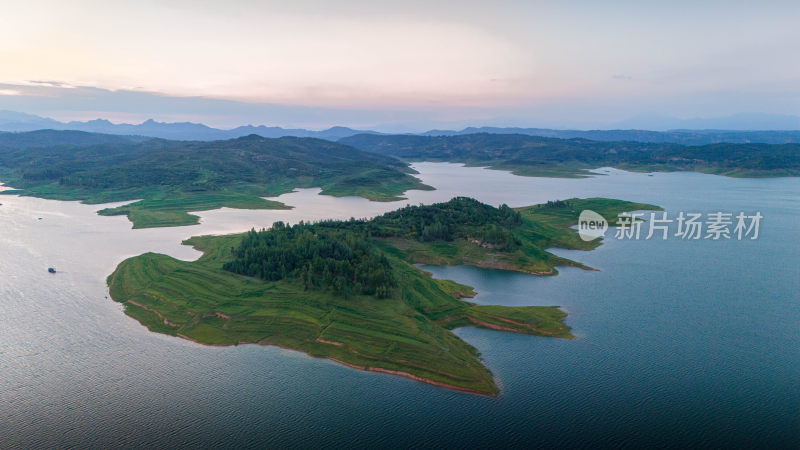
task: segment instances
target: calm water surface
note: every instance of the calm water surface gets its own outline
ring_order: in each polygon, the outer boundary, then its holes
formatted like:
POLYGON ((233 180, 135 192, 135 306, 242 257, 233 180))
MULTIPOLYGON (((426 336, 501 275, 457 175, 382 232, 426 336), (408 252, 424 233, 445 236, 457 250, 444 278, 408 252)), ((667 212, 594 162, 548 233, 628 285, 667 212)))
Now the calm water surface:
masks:
POLYGON ((734 179, 687 173, 645 175, 616 171, 584 180, 522 178, 503 172, 445 164, 422 163, 415 166, 436 192, 409 191, 409 201, 389 203, 317 195, 318 190, 302 190, 279 198, 296 209, 289 211, 243 211, 226 209, 201 213, 201 226, 133 231, 125 217, 97 217, 98 206, 7 196, 0 197, 0 399, 0 447, 78 446, 216 447, 337 446, 519 446, 724 447, 800 448, 800 195, 800 179, 734 179), (246 346, 215 348, 148 332, 107 297, 105 278, 123 258, 154 250, 188 260, 200 255, 179 242, 191 235, 236 232, 284 221, 373 216, 408 203, 444 201, 456 195, 469 195, 488 203, 518 206, 571 197, 606 196, 660 204, 670 212, 759 211, 765 216, 758 241, 609 240, 594 252, 555 251, 601 270, 597 273, 564 267, 557 277, 539 277, 466 267, 426 268, 437 276, 476 286, 478 303, 514 305, 562 305, 578 339, 567 341, 464 328, 456 332, 480 350, 503 392, 497 399, 462 394, 401 378, 352 370, 329 361, 274 347, 246 346), (50 265, 60 269, 55 276, 45 272, 50 265))

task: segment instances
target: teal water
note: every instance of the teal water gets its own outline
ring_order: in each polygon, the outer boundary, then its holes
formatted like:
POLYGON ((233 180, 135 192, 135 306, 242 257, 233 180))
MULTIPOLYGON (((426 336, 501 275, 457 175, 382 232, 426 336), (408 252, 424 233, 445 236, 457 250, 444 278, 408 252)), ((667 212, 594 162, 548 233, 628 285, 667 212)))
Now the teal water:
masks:
POLYGON ((609 240, 595 252, 555 251, 601 270, 562 269, 557 277, 541 277, 464 267, 426 267, 436 275, 475 286, 478 303, 516 305, 561 305, 569 314, 567 321, 578 338, 568 341, 465 328, 456 333, 479 349, 503 392, 497 399, 454 392, 398 377, 363 372, 287 350, 256 346, 214 348, 147 332, 105 296, 104 278, 120 260, 152 249, 190 260, 198 254, 177 244, 185 237, 198 234, 238 231, 279 220, 373 215, 399 206, 352 199, 331 199, 306 190, 283 198, 298 208, 288 212, 216 211, 203 214, 202 226, 163 230, 131 230, 123 218, 96 217, 90 205, 0 196, 0 423, 0 447, 102 446, 189 447, 264 447, 306 446, 361 447, 456 446, 659 447, 800 448, 800 180, 794 179, 743 180, 684 173, 647 175, 616 172, 586 180, 530 179, 494 171, 443 164, 419 164, 423 179, 440 190, 409 193, 411 202, 444 200, 453 195, 470 195, 484 201, 515 206, 574 196, 607 196, 659 204, 670 212, 759 211, 765 216, 757 241, 609 240), (45 273, 49 264, 61 269, 55 277, 45 273))

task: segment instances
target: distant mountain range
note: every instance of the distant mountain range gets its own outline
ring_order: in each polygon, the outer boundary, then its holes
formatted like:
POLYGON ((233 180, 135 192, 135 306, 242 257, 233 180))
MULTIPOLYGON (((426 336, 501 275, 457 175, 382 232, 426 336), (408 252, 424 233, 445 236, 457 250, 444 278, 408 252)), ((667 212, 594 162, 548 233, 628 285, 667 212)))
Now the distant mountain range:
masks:
MULTIPOLYGON (((665 131, 650 131, 643 129, 594 130, 562 130, 539 128, 470 127, 460 130, 432 130, 421 133, 406 133, 430 136, 450 136, 480 133, 501 134, 518 134, 566 139, 578 138, 599 141, 624 141, 662 143, 673 143, 685 145, 704 145, 716 143, 767 143, 771 144, 800 143, 800 118, 792 116, 738 115, 723 119, 698 119, 686 120, 674 119, 676 125, 688 128, 692 124, 707 124, 709 129, 677 129, 665 131), (748 123, 755 127, 764 121, 766 116, 774 124, 777 119, 788 130, 775 130, 757 131, 713 129, 714 124, 731 123, 734 118, 741 129, 748 123)), ((0 111, 0 131, 19 132, 48 129, 57 130, 72 130, 115 135, 152 137, 175 140, 196 140, 203 141, 231 139, 255 134, 263 137, 274 138, 287 136, 312 137, 334 141, 360 134, 385 134, 370 130, 360 130, 339 126, 319 131, 304 129, 289 129, 278 127, 248 125, 226 130, 189 122, 174 123, 158 122, 151 119, 139 124, 116 124, 104 119, 64 122, 29 114, 10 111, 0 111)), ((631 125, 653 122, 647 118, 631 119, 631 125)))
POLYGON ((673 117, 654 115, 644 115, 636 116, 624 121, 615 123, 613 128, 628 129, 665 130, 727 130, 734 131, 777 130, 800 130, 800 117, 791 115, 756 113, 741 113, 728 116, 720 117, 682 119, 673 117))
POLYGON ((532 128, 497 127, 469 127, 462 130, 432 130, 419 134, 426 136, 454 136, 480 133, 499 134, 516 134, 565 139, 573 139, 578 138, 596 141, 613 142, 626 142, 671 143, 685 145, 705 145, 717 143, 766 143, 771 144, 800 143, 800 130, 788 130, 746 131, 706 129, 702 130, 681 130, 655 131, 631 129, 621 130, 563 130, 532 128))
POLYGON ((106 134, 142 136, 176 140, 193 140, 206 141, 231 139, 255 134, 263 137, 274 138, 289 136, 302 137, 312 137, 334 141, 352 135, 376 132, 365 130, 357 130, 345 127, 334 127, 319 131, 303 129, 286 129, 279 127, 255 126, 249 125, 227 130, 213 128, 203 124, 187 122, 174 123, 158 122, 151 119, 139 124, 116 124, 104 119, 97 119, 83 122, 79 121, 63 122, 34 115, 10 111, 0 111, 0 131, 15 132, 22 132, 46 129, 59 130, 72 130, 106 134))

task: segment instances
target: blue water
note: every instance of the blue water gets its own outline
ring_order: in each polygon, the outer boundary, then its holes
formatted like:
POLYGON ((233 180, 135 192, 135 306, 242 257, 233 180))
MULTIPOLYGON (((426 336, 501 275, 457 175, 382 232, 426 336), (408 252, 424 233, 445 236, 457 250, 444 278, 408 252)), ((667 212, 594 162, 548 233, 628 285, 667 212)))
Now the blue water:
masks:
POLYGON ((122 218, 95 217, 97 207, 32 199, 0 198, 0 275, 0 447, 84 446, 207 447, 272 447, 295 446, 374 447, 442 446, 661 447, 800 448, 800 179, 738 180, 695 174, 611 174, 588 180, 533 179, 446 165, 421 166, 424 181, 441 189, 432 193, 413 193, 413 202, 463 193, 489 202, 518 205, 574 196, 608 196, 662 204, 669 212, 760 211, 764 217, 758 241, 608 240, 593 252, 554 250, 559 254, 601 270, 596 272, 564 267, 554 278, 461 267, 426 267, 438 277, 456 280, 476 287, 478 303, 514 305, 561 305, 569 314, 567 321, 578 338, 561 340, 466 328, 455 331, 479 350, 503 392, 496 399, 459 393, 398 377, 352 370, 329 361, 274 347, 246 346, 214 348, 148 332, 105 297, 103 279, 122 258, 153 249, 186 258, 196 257, 192 250, 176 246, 182 236, 240 229, 278 217, 359 216, 378 213, 373 203, 296 194, 295 212, 205 212, 203 226, 168 230, 131 230, 122 218), (65 273, 45 277, 50 261, 65 273))

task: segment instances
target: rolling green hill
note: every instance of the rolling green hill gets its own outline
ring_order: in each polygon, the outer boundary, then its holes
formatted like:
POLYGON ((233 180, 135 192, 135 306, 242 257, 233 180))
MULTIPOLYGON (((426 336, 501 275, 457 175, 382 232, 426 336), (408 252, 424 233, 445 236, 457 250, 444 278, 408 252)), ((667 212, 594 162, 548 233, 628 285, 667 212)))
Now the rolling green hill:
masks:
POLYGON ((115 135, 69 130, 45 130, 40 130, 25 132, 0 132, 0 148, 28 148, 62 146, 89 146, 94 145, 139 142, 145 141, 151 139, 146 137, 136 136, 127 136, 115 135))
POLYGON ((496 134, 481 133, 452 136, 373 135, 362 134, 342 139, 338 141, 366 151, 410 161, 440 161, 459 162, 475 166, 488 166, 495 169, 510 170, 517 175, 567 177, 587 177, 586 170, 606 166, 638 171, 694 171, 728 176, 751 177, 800 176, 800 144, 715 144, 699 146, 687 146, 665 143, 619 142, 603 142, 580 139, 561 139, 515 134, 496 134))
POLYGON ((393 158, 368 153, 334 142, 308 138, 291 138, 269 139, 255 135, 231 140, 208 142, 149 140, 145 142, 108 142, 101 145, 75 146, 56 146, 37 148, 0 148, 0 180, 18 190, 9 193, 63 200, 81 200, 88 203, 141 200, 125 206, 101 211, 103 215, 127 215, 136 228, 196 224, 199 218, 187 212, 229 207, 236 208, 286 208, 281 204, 260 197, 280 195, 299 187, 322 187, 323 194, 339 196, 354 195, 380 201, 396 200, 407 189, 431 189, 412 176, 407 165, 393 158))
POLYGON ((435 280, 411 263, 425 261, 443 264, 465 264, 555 275, 554 265, 582 265, 550 254, 546 248, 557 247, 588 250, 599 245, 599 241, 583 242, 571 228, 582 209, 591 207, 612 222, 620 212, 658 207, 609 199, 577 199, 513 210, 507 207, 495 208, 467 198, 457 198, 445 203, 404 208, 370 220, 330 221, 289 226, 278 222, 271 229, 236 235, 195 237, 185 242, 205 252, 198 261, 185 262, 152 252, 123 261, 108 279, 112 299, 124 304, 126 313, 152 330, 210 345, 233 345, 251 343, 282 346, 329 358, 355 368, 400 375, 452 389, 490 395, 499 393, 490 372, 481 362, 477 351, 449 330, 469 326, 548 337, 572 338, 569 328, 563 321, 566 314, 555 306, 510 307, 472 304, 460 298, 474 295, 472 288, 447 280, 435 280))

